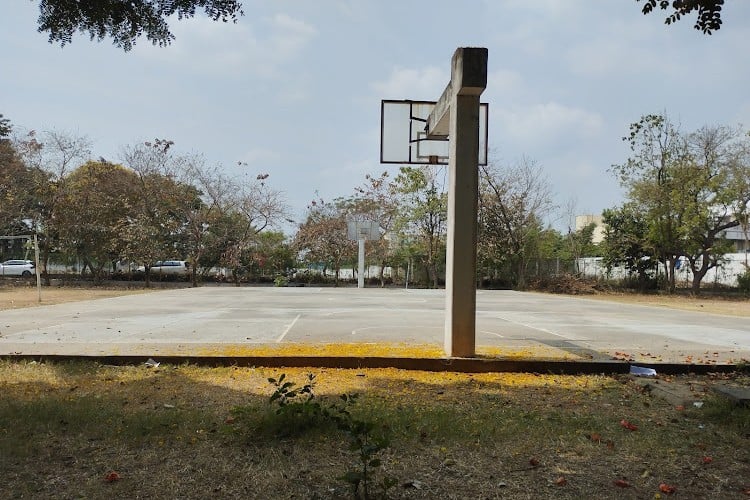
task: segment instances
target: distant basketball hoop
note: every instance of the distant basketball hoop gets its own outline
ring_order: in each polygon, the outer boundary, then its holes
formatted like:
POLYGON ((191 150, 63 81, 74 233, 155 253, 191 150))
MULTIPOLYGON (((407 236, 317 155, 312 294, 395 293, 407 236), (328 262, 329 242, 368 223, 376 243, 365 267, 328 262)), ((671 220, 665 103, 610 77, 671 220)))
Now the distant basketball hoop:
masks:
POLYGON ((380 239, 380 230, 379 225, 376 221, 366 220, 351 220, 347 222, 348 228, 348 238, 355 241, 364 240, 376 240, 380 239))
POLYGON ((368 220, 350 220, 347 222, 348 238, 352 240, 358 241, 358 288, 364 288, 365 251, 365 241, 370 240, 372 241, 380 239, 380 227, 378 221, 368 220))

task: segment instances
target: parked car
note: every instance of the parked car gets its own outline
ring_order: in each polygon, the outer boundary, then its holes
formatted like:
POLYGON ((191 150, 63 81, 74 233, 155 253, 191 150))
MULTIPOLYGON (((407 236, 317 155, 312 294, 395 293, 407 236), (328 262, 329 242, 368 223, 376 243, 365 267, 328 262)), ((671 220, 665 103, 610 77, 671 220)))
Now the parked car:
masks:
POLYGON ((19 276, 28 277, 35 273, 35 264, 29 260, 8 260, 0 264, 0 276, 19 276))
MULTIPOLYGON (((178 260, 167 260, 163 261, 158 261, 150 266, 150 271, 151 275, 187 275, 189 272, 189 266, 186 261, 178 260)), ((138 272, 145 272, 145 267, 142 266, 137 269, 138 272)))

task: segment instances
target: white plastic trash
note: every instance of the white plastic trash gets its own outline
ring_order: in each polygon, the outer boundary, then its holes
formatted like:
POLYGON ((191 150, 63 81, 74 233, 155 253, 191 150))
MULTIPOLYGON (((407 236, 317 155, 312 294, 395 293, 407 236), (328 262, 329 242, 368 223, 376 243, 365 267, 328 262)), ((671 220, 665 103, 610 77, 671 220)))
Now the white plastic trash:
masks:
POLYGON ((632 365, 630 367, 630 374, 640 376, 656 376, 657 374, 656 370, 652 368, 641 367, 632 365))

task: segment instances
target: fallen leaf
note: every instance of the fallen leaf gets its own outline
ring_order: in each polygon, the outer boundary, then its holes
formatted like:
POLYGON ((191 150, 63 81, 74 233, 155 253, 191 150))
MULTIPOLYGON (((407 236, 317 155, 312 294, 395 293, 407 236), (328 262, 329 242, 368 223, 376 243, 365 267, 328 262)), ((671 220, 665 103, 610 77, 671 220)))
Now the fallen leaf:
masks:
POLYGON ((678 405, 674 408, 678 411, 684 411, 685 409, 684 405, 678 405))
POLYGON ((226 418, 225 421, 226 424, 230 424, 234 423, 235 419, 234 417, 230 416, 226 418))
POLYGON ((529 463, 532 467, 536 467, 540 465, 540 462, 535 458, 531 458, 529 461, 529 463))
POLYGON ((598 433, 592 433, 589 437, 591 441, 593 441, 599 443, 601 442, 601 435, 598 433))
POLYGON ((629 482, 623 479, 619 479, 614 481, 614 484, 619 487, 624 488, 630 487, 630 486, 629 482))
POLYGON ((622 420, 621 420, 620 424, 622 427, 631 431, 635 431, 639 428, 637 426, 624 419, 622 420))
POLYGON ((705 464, 708 464, 712 462, 713 460, 714 459, 710 456, 705 456, 702 458, 702 462, 705 464))
POLYGON ((664 493, 667 494, 671 494, 675 492, 676 488, 673 486, 669 485, 665 483, 661 483, 659 486, 659 490, 664 493))
POLYGON ((107 474, 104 478, 105 482, 113 482, 117 481, 121 479, 120 475, 117 472, 113 471, 107 474))
POLYGON ((565 486, 567 483, 567 481, 565 477, 561 476, 555 480, 555 484, 558 486, 565 486))

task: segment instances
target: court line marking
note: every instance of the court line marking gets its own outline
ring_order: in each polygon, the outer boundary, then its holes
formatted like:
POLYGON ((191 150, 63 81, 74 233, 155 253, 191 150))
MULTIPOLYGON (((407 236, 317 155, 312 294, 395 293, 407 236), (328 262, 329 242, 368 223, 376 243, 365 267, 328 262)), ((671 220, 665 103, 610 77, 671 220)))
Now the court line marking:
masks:
POLYGON ((299 319, 301 316, 301 314, 298 314, 295 318, 289 325, 283 333, 277 338, 276 343, 280 343, 285 337, 288 333, 293 327, 299 319))
POLYGON ((505 336, 495 332, 480 330, 479 333, 483 333, 496 336, 500 338, 505 338, 505 336))

